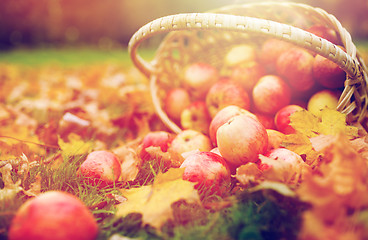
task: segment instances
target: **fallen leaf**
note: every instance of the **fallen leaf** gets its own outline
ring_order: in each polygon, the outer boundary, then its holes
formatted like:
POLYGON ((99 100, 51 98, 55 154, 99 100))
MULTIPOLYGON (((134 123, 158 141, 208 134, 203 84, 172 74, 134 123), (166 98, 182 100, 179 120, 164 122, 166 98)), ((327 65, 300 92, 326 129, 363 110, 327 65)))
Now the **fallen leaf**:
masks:
POLYGON ((236 172, 235 177, 239 182, 242 186, 247 187, 251 185, 253 183, 263 180, 262 173, 257 164, 255 163, 250 163, 252 162, 245 164, 237 168, 236 172))
POLYGON ((295 197, 296 195, 294 191, 287 185, 283 183, 271 181, 264 181, 262 182, 256 186, 248 189, 249 192, 253 192, 265 190, 273 190, 279 193, 284 196, 291 197, 295 197))
POLYGON ((121 174, 119 180, 120 181, 126 182, 135 180, 136 177, 140 169, 141 164, 141 160, 138 155, 134 149, 125 145, 123 145, 119 147, 112 150, 113 153, 118 157, 121 164, 121 174))
POLYGON ((58 143, 62 151, 63 158, 67 158, 73 156, 79 155, 83 155, 89 153, 93 147, 93 142, 91 141, 86 142, 82 140, 81 140, 79 136, 74 134, 69 134, 69 142, 65 142, 60 138, 58 139, 58 143))
MULTIPOLYGON (((311 236, 316 234, 310 226, 314 224, 311 219, 319 219, 319 225, 314 228, 325 230, 334 233, 338 236, 351 235, 351 229, 354 224, 350 218, 351 214, 349 212, 359 211, 368 207, 368 170, 367 161, 359 155, 353 146, 349 138, 339 133, 333 140, 329 140, 329 144, 320 149, 324 156, 324 160, 316 172, 309 172, 297 190, 297 194, 301 200, 311 204, 311 209, 305 213, 305 218, 300 236, 311 236)), ((359 236, 359 232, 356 232, 357 236, 359 236)), ((327 239, 318 237, 317 239, 327 239)))
POLYGON ((148 224, 159 230, 166 221, 173 218, 173 214, 171 204, 179 200, 183 199, 190 203, 200 203, 198 192, 194 188, 195 183, 183 180, 182 177, 184 169, 176 168, 178 169, 172 168, 165 173, 159 173, 152 185, 129 189, 121 190, 122 194, 127 200, 126 202, 122 203, 117 206, 118 209, 115 217, 123 217, 131 213, 141 213, 143 222, 144 224, 148 224))
POLYGON ((290 125, 298 132, 309 138, 317 136, 320 131, 320 123, 318 117, 317 117, 310 112, 306 110, 301 110, 303 111, 298 111, 290 115, 290 125))
POLYGON ((317 166, 319 163, 320 157, 322 154, 316 151, 313 147, 309 137, 299 132, 290 135, 286 135, 282 144, 282 146, 294 152, 303 157, 304 156, 307 164, 313 167, 317 166))
MULTIPOLYGON (((354 126, 351 126, 346 123, 346 115, 335 110, 327 109, 322 109, 320 118, 305 110, 296 112, 290 116, 290 125, 296 130, 296 134, 286 135, 286 136, 282 145, 292 151, 300 155, 305 155, 306 163, 315 168, 320 162, 321 153, 318 152, 312 145, 310 140, 320 135, 327 135, 336 136, 339 134, 343 134, 350 139, 354 138, 358 136, 358 128, 354 126)), ((314 143, 316 146, 316 141, 314 143)))
POLYGON ((346 120, 346 115, 335 110, 330 109, 326 108, 321 111, 321 116, 320 129, 319 134, 330 135, 336 136, 339 134, 343 134, 350 139, 351 139, 358 136, 358 128, 354 126, 351 126, 347 125, 346 120))
POLYGON ((297 162, 289 162, 281 160, 276 160, 262 155, 258 155, 262 165, 264 164, 268 166, 267 168, 263 170, 262 174, 264 179, 270 181, 282 182, 282 183, 294 185, 300 182, 304 178, 305 174, 311 170, 309 165, 301 160, 297 162))
POLYGON ((9 163, 4 166, 0 168, 0 172, 2 177, 2 180, 4 184, 4 188, 0 189, 0 202, 1 202, 6 206, 12 202, 13 202, 18 193, 22 191, 24 189, 20 186, 21 182, 22 181, 16 181, 18 182, 14 183, 11 176, 12 167, 10 163, 9 163))

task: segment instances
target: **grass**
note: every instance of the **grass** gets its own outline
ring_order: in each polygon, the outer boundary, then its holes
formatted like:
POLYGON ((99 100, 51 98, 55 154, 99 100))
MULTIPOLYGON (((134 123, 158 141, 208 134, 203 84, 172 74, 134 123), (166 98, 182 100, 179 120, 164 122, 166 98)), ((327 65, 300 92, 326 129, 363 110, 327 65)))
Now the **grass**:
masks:
MULTIPOLYGON (((86 47, 74 47, 52 48, 39 48, 33 49, 27 48, 23 48, 0 52, 0 62, 12 64, 19 64, 29 66, 37 66, 51 64, 56 64, 64 66, 68 66, 89 65, 101 63, 108 63, 121 64, 125 66, 131 66, 132 62, 128 53, 127 49, 123 47, 110 50, 105 50, 94 47, 84 46, 86 47)), ((144 49, 139 52, 144 59, 149 60, 154 56, 154 50, 150 49, 144 49)))

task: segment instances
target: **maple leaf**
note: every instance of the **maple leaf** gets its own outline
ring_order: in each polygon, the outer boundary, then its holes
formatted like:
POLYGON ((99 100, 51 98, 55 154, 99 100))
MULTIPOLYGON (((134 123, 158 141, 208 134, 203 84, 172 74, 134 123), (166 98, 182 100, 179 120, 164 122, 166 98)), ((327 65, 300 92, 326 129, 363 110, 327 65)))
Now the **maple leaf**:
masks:
POLYGON ((175 202, 182 199, 186 200, 189 203, 196 203, 200 204, 200 201, 198 193, 194 188, 195 183, 183 180, 182 177, 184 169, 180 168, 171 168, 165 173, 159 173, 154 181, 152 185, 139 187, 140 188, 125 189, 121 190, 122 194, 127 200, 127 201, 118 205, 118 210, 115 217, 123 217, 131 213, 141 213, 143 222, 144 224, 148 224, 159 230, 168 219, 173 219, 173 211, 171 205, 175 202))
POLYGON ((313 147, 311 140, 312 139, 320 135, 330 135, 335 136, 342 133, 350 139, 354 138, 358 136, 358 128, 356 127, 347 125, 346 120, 346 115, 335 110, 327 109, 322 109, 320 118, 305 110, 296 112, 290 116, 290 124, 297 132, 293 134, 287 135, 281 145, 300 155, 305 155, 306 163, 314 167, 318 165, 322 154, 313 147))
POLYGON ((294 134, 286 135, 282 144, 282 146, 283 146, 292 151, 305 158, 306 163, 311 166, 316 166, 319 162, 320 157, 322 154, 318 152, 314 149, 309 137, 299 132, 297 132, 294 134))
POLYGON ((65 142, 60 138, 58 139, 58 143, 62 151, 63 158, 67 158, 73 156, 80 155, 84 155, 90 152, 93 146, 93 142, 92 141, 86 142, 82 140, 81 140, 79 136, 75 134, 69 134, 68 139, 69 137, 69 142, 65 142))

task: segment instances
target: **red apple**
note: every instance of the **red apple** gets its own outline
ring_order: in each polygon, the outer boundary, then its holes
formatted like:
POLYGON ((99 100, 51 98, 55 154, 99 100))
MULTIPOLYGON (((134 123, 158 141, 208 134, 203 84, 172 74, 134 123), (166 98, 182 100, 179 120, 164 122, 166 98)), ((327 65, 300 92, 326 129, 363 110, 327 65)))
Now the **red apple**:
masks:
MULTIPOLYGON (((238 166, 231 164, 233 163, 227 162, 226 162, 229 168, 231 174, 236 174, 236 171, 238 166)), ((216 147, 212 149, 211 148, 210 152, 217 154, 222 157, 222 156, 218 148, 219 147, 216 147)))
POLYGON ((184 130, 176 135, 171 144, 168 151, 171 153, 177 158, 178 162, 182 163, 183 162, 185 153, 191 152, 194 151, 209 151, 212 149, 212 145, 210 140, 209 137, 198 131, 197 131, 190 129, 186 129, 188 130, 184 130))
POLYGON ((315 94, 311 96, 308 102, 307 109, 312 113, 317 116, 321 116, 321 110, 325 108, 334 109, 336 109, 338 104, 339 98, 341 92, 337 91, 333 91, 328 89, 326 89, 315 93, 315 94))
POLYGON ((10 240, 47 240, 51 239, 56 240, 70 240, 74 239, 83 240, 92 240, 96 239, 98 232, 98 226, 92 214, 86 206, 75 196, 65 192, 57 191, 48 191, 28 200, 19 208, 11 222, 8 238, 10 240))
POLYGON ((300 162, 304 162, 300 155, 299 155, 292 151, 285 148, 277 148, 269 151, 264 155, 275 160, 280 160, 291 163, 300 162))
POLYGON ((299 182, 299 180, 303 180, 303 175, 311 170, 310 166, 306 164, 303 160, 300 155, 296 154, 296 153, 285 148, 278 148, 271 150, 264 155, 268 158, 260 158, 259 168, 266 173, 270 170, 272 170, 268 176, 271 180, 284 182, 290 184, 295 184, 299 182))
POLYGON ((262 124, 266 129, 275 129, 276 127, 274 121, 274 114, 267 114, 259 112, 254 113, 254 114, 256 117, 262 124))
POLYGON ((258 82, 253 89, 252 98, 253 98, 253 102, 257 110, 260 112, 268 114, 273 114, 283 107, 289 104, 291 99, 291 90, 290 88, 281 77, 274 75, 266 75, 261 78, 258 82))
POLYGON ((259 59, 262 64, 271 72, 275 72, 276 70, 276 63, 278 58, 281 54, 294 47, 296 47, 290 43, 286 42, 285 41, 273 38, 268 38, 270 39, 265 40, 262 45, 259 54, 259 59))
POLYGON ((268 146, 267 151, 269 151, 273 149, 280 148, 282 143, 285 138, 285 134, 283 134, 283 133, 273 129, 266 129, 268 136, 268 146))
POLYGON ((276 65, 278 75, 283 77, 287 80, 291 87, 299 91, 306 91, 310 89, 314 86, 315 82, 313 75, 313 70, 314 58, 312 54, 308 51, 302 48, 294 47, 281 54, 278 59, 276 65))
POLYGON ((257 120, 244 114, 234 117, 218 128, 217 133, 217 140, 218 148, 221 154, 225 160, 235 166, 239 166, 245 164, 249 162, 257 162, 259 154, 263 154, 267 150, 268 144, 268 137, 267 132, 263 125, 257 120))
POLYGON ((182 111, 181 118, 181 126, 185 129, 192 129, 207 134, 211 118, 206 105, 206 102, 202 101, 195 101, 182 111))
POLYGON ((78 170, 78 174, 84 177, 87 182, 94 185, 101 184, 101 186, 106 186, 104 185, 112 184, 118 180, 120 176, 121 172, 121 167, 120 162, 116 155, 110 152, 103 150, 98 151, 94 151, 88 154, 85 160, 81 165, 78 170))
POLYGON ((305 30, 307 31, 314 34, 319 37, 323 38, 337 45, 340 45, 341 43, 335 30, 326 26, 320 24, 316 24, 305 30))
POLYGON ((193 95, 199 98, 204 98, 206 94, 209 89, 214 83, 218 81, 219 75, 218 70, 210 64, 198 62, 199 63, 193 63, 186 67, 184 74, 184 85, 191 93, 193 95))
POLYGON ((291 115, 297 111, 301 111, 304 109, 300 106, 291 104, 293 105, 288 105, 280 109, 276 114, 274 119, 276 127, 277 130, 285 134, 290 134, 295 133, 295 129, 290 125, 290 115, 291 115))
POLYGON ((231 118, 237 115, 244 114, 245 114, 252 117, 253 118, 257 119, 257 117, 249 111, 234 105, 229 105, 220 110, 213 118, 210 123, 209 130, 209 134, 211 141, 214 146, 217 146, 217 141, 216 134, 219 127, 225 123, 231 118))
POLYGON ((184 109, 189 106, 191 102, 189 94, 187 90, 183 88, 174 88, 169 91, 166 96, 164 100, 164 109, 168 116, 168 117, 177 122, 181 121, 180 120, 181 114, 184 109))
POLYGON ((172 134, 168 132, 164 131, 154 131, 147 134, 146 134, 142 140, 139 153, 140 158, 144 161, 150 160, 150 155, 145 149, 149 147, 161 147, 159 148, 163 151, 161 152, 167 152, 169 147, 175 136, 172 134))
POLYGON ((255 49, 252 45, 246 44, 239 44, 241 45, 236 45, 231 48, 228 52, 225 57, 225 61, 224 62, 225 66, 230 67, 236 66, 251 61, 255 61, 256 59, 256 54, 255 49))
POLYGON ((250 105, 250 102, 248 94, 242 87, 241 85, 233 81, 225 79, 215 83, 209 90, 206 96, 206 102, 207 108, 211 117, 214 117, 218 111, 225 107, 229 105, 235 105, 240 107, 244 109, 249 109, 250 105))
POLYGON ((317 82, 323 86, 327 88, 331 88, 331 89, 344 87, 344 83, 346 79, 346 74, 344 70, 340 68, 337 64, 326 58, 318 54, 317 54, 314 61, 313 68, 313 75, 317 82))
POLYGON ((263 66, 257 62, 255 61, 251 61, 253 62, 248 62, 248 63, 233 67, 231 71, 230 78, 231 80, 240 84, 247 92, 251 92, 254 86, 262 76, 266 74, 266 72, 263 66))
POLYGON ((192 154, 185 158, 180 168, 185 168, 183 176, 183 179, 192 182, 196 182, 195 188, 199 190, 199 192, 203 197, 203 194, 215 194, 222 195, 226 193, 229 187, 230 183, 230 171, 227 164, 221 156, 212 152, 198 152, 192 154))

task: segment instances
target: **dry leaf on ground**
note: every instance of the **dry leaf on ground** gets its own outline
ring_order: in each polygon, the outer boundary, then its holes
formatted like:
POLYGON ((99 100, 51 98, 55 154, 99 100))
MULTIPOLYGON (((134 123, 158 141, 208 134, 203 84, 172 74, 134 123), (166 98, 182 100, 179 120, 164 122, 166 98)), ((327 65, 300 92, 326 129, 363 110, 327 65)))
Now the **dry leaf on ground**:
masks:
POLYGON ((142 215, 143 224, 148 224, 159 230, 166 221, 173 218, 171 204, 181 199, 185 200, 189 203, 200 203, 198 192, 194 188, 195 184, 188 181, 182 180, 182 177, 184 169, 177 168, 173 168, 164 173, 159 173, 152 185, 129 189, 125 190, 121 190, 122 194, 127 200, 127 201, 118 205, 118 210, 115 217, 123 217, 131 213, 141 213, 142 215))

